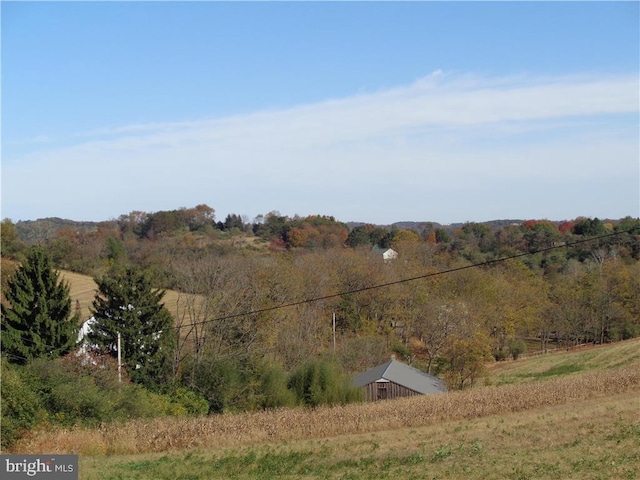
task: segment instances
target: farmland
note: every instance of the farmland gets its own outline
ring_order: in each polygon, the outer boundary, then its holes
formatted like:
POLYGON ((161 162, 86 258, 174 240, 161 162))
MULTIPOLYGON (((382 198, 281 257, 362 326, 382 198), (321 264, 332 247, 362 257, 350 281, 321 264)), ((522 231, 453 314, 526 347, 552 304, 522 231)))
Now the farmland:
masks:
MULTIPOLYGON (((81 372, 66 358, 5 366, 15 384, 32 393, 33 416, 6 446, 13 453, 79 453, 82 478, 448 478, 637 478, 640 380, 640 340, 638 336, 638 237, 623 231, 602 235, 615 243, 591 247, 581 237, 582 227, 552 229, 552 225, 532 223, 493 233, 474 224, 452 232, 449 240, 413 235, 413 241, 395 239, 402 261, 388 263, 373 257, 367 245, 312 247, 290 245, 273 235, 265 251, 216 245, 219 234, 212 231, 132 238, 130 230, 101 231, 77 247, 92 245, 99 255, 63 255, 64 237, 48 244, 69 284, 72 303, 86 319, 97 288, 91 276, 101 276, 109 264, 114 277, 131 266, 148 274, 154 287, 171 288, 162 301, 173 316, 183 338, 169 368, 160 375, 119 384, 116 375, 97 370, 81 372), (423 369, 428 365, 451 387, 447 394, 368 404, 305 403, 291 397, 290 379, 308 359, 335 363, 347 377, 394 355, 423 369), (575 240, 574 248, 521 254, 496 261, 490 259, 546 246, 548 238, 523 246, 511 237, 526 239, 539 228, 554 230, 557 239, 575 240), (139 386, 154 379, 167 388, 147 390, 139 386), (338 318, 333 341, 330 318, 338 318), (76 266, 89 277, 68 271, 76 266), (542 345, 555 352, 540 355, 542 345)), ((300 241, 303 224, 293 223, 287 240, 300 241)), ((12 418, 18 419, 25 396, 14 395, 12 418)))
POLYGON ((518 413, 495 415, 465 420, 451 421, 424 427, 407 427, 364 434, 354 434, 327 438, 263 443, 248 446, 176 451, 154 454, 81 457, 80 468, 81 478, 106 479, 185 479, 245 478, 250 479, 289 478, 367 479, 371 478, 440 479, 585 479, 638 478, 640 427, 638 415, 638 391, 632 393, 518 413))
POLYGON ((458 392, 363 405, 267 411, 254 413, 217 415, 199 419, 165 419, 104 426, 100 428, 41 432, 19 446, 21 452, 47 451, 80 453, 81 478, 103 479, 220 478, 396 478, 638 478, 640 429, 640 341, 633 340, 592 349, 553 354, 493 365, 482 386, 458 392))
MULTIPOLYGON (((90 309, 91 305, 96 293, 97 286, 92 277, 73 272, 66 270, 61 270, 60 275, 61 279, 68 283, 70 287, 70 296, 74 309, 77 301, 80 307, 80 317, 83 321, 91 316, 90 309)), ((175 315, 175 307, 181 299, 181 293, 171 290, 167 290, 163 301, 171 313, 175 315)))
MULTIPOLYGON (((91 276, 85 275, 75 272, 67 270, 59 270, 61 280, 68 283, 70 288, 69 296, 71 300, 73 312, 75 313, 75 307, 79 305, 80 319, 85 320, 91 316, 90 308, 96 293, 97 285, 91 276)), ((167 290, 163 301, 171 313, 175 315, 176 309, 176 305, 186 297, 185 295, 173 290, 167 290)), ((17 267, 18 263, 9 259, 2 257, 2 268, 7 272, 13 272, 17 267)))

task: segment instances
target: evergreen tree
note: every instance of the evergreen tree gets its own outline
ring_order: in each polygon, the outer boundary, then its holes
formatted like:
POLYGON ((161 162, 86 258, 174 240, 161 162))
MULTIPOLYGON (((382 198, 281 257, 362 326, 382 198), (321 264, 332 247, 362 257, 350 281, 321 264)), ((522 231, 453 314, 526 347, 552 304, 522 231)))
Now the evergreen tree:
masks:
POLYGON ((233 229, 231 228, 236 228, 242 231, 244 228, 244 223, 241 216, 236 214, 228 214, 223 225, 223 229, 227 231, 233 229))
POLYGON ((370 230, 369 226, 366 225, 362 226, 358 226, 352 229, 349 233, 347 237, 346 244, 350 247, 355 248, 362 245, 369 246, 371 243, 370 234, 370 230))
POLYGON ((171 359, 175 344, 175 333, 171 315, 161 301, 165 294, 164 290, 153 289, 149 279, 143 271, 130 267, 119 273, 95 279, 98 289, 91 308, 95 321, 88 336, 89 341, 112 356, 117 358, 117 333, 121 334, 121 352, 123 365, 127 367, 130 378, 137 383, 149 386, 155 386, 164 381, 171 370, 171 359))
POLYGON ((58 272, 53 269, 51 259, 42 247, 37 246, 31 248, 27 253, 26 259, 10 279, 4 295, 8 303, 1 306, 2 321, 1 326, 1 345, 2 353, 8 356, 9 361, 23 364, 35 358, 48 356, 55 357, 68 353, 77 343, 79 317, 77 313, 71 317, 71 301, 69 295, 69 286, 60 280, 58 272))

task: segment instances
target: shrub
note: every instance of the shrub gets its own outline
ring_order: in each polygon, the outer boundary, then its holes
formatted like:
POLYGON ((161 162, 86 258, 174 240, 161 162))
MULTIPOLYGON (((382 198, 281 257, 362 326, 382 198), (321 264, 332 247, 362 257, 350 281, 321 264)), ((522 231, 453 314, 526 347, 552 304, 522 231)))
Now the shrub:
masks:
POLYGON ((184 415, 193 416, 206 415, 209 410, 209 404, 205 398, 197 393, 182 386, 176 385, 170 385, 159 392, 170 401, 167 412, 171 415, 184 415))
POLYGON ((77 378, 66 372, 56 375, 50 375, 45 379, 47 382, 40 391, 45 400, 46 407, 59 423, 69 425, 80 424, 95 425, 102 421, 114 419, 115 414, 113 394, 107 393, 97 387, 90 377, 83 377, 77 378))
POLYGON ((360 391, 351 385, 350 381, 344 376, 335 363, 316 361, 309 361, 293 371, 289 377, 287 385, 297 396, 300 403, 306 405, 311 406, 344 404, 360 400, 362 395, 360 391))
POLYGON ((1 363, 1 375, 2 383, 0 403, 1 418, 0 425, 0 432, 1 444, 3 448, 9 447, 27 431, 42 422, 46 420, 47 414, 37 394, 31 387, 25 377, 24 368, 10 365, 3 357, 1 363))
POLYGON ((41 400, 43 405, 49 413, 51 422, 69 425, 80 423, 94 425, 103 420, 110 420, 110 414, 113 410, 114 403, 111 392, 106 392, 98 387, 89 376, 78 376, 67 368, 69 363, 58 360, 51 361, 37 360, 30 364, 27 369, 34 382, 34 388, 41 400))
POLYGON ((191 367, 183 379, 184 384, 187 388, 196 392, 208 402, 209 408, 209 413, 222 413, 227 411, 238 410, 241 405, 247 405, 247 384, 244 380, 244 373, 240 365, 227 361, 206 359, 198 364, 191 367))
POLYGON ((505 351, 505 349, 495 349, 493 352, 493 358, 497 361, 504 361, 507 359, 508 355, 505 351))
POLYGON ((194 416, 205 415, 208 413, 209 405, 205 398, 195 392, 194 392, 183 387, 176 387, 171 394, 172 401, 181 405, 186 409, 187 415, 194 416))
POLYGON ((183 389, 174 395, 151 392, 139 385, 133 384, 125 375, 120 383, 118 379, 117 367, 111 359, 102 357, 95 359, 95 364, 75 355, 69 355, 64 358, 52 361, 36 361, 24 368, 32 380, 33 390, 48 413, 51 422, 66 425, 81 425, 92 426, 103 422, 118 421, 135 418, 147 418, 170 415, 180 416, 188 414, 192 411, 203 412, 206 401, 194 394, 183 389))
POLYGON ((278 366, 271 366, 264 369, 261 376, 260 389, 260 393, 261 397, 260 406, 264 409, 282 407, 290 407, 296 404, 297 398, 295 393, 287 388, 287 378, 286 374, 282 368, 278 366))
MULTIPOLYGON (((173 414, 172 409, 171 402, 167 397, 147 391, 145 388, 134 384, 127 384, 125 387, 120 389, 116 396, 117 400, 114 406, 113 414, 114 420, 119 420, 139 418, 149 418, 173 414)), ((176 411, 178 415, 186 415, 186 410, 182 409, 182 411, 176 411)))
POLYGON ((526 343, 520 339, 516 339, 511 342, 509 346, 509 350, 511 355, 514 360, 518 359, 520 355, 526 353, 527 349, 526 343))

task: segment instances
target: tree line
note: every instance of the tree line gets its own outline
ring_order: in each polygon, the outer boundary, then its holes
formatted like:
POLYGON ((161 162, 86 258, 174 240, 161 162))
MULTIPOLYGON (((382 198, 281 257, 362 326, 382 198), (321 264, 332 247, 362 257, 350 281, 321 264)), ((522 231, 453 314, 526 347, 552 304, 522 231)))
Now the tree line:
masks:
MULTIPOLYGON (((584 218, 561 222, 530 221, 500 226, 469 222, 453 229, 423 224, 420 230, 359 225, 351 228, 326 216, 288 218, 272 212, 249 227, 184 229, 147 236, 129 226, 145 224, 142 216, 105 223, 91 233, 61 232, 38 246, 58 269, 81 264, 81 270, 94 276, 99 287, 92 311, 102 322, 91 340, 106 356, 114 356, 115 324, 125 340, 128 378, 159 396, 169 387, 205 401, 208 412, 262 408, 302 403, 350 401, 358 396, 344 387, 344 379, 387 360, 392 353, 409 363, 444 378, 451 388, 464 388, 480 378, 486 361, 516 358, 528 349, 568 348, 579 343, 615 341, 640 335, 640 221, 629 217, 613 221, 584 218), (374 245, 394 248, 399 254, 397 260, 386 262, 371 250, 374 245), (179 303, 162 307, 164 287, 180 291, 179 303)), ((27 265, 27 251, 7 219, 2 224, 2 253, 27 265)), ((3 323, 24 314, 5 310, 21 301, 15 296, 3 299, 3 323)), ((3 268, 3 292, 10 293, 20 274, 9 277, 3 268)), ((70 310, 67 325, 78 325, 70 310)), ((26 352, 16 349, 13 357, 24 357, 26 352)), ((200 209, 213 222, 212 211, 200 209)), ((54 338, 40 343, 54 344, 54 338)))

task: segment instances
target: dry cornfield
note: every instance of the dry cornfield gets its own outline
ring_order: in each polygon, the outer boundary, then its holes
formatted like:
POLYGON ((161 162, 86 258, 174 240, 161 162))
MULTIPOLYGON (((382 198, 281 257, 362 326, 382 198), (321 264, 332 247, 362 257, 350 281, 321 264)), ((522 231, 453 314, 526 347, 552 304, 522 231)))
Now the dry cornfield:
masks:
POLYGON ((109 455, 149 453, 198 448, 208 449, 315 438, 321 438, 431 425, 442 422, 524 411, 600 398, 623 393, 640 392, 640 365, 636 362, 629 366, 609 371, 587 373, 517 385, 491 386, 443 394, 364 404, 308 409, 284 409, 251 413, 218 415, 200 418, 170 418, 105 425, 96 429, 63 429, 47 432, 37 432, 17 446, 14 451, 27 454, 45 451, 53 453, 76 453, 82 455, 109 455))

